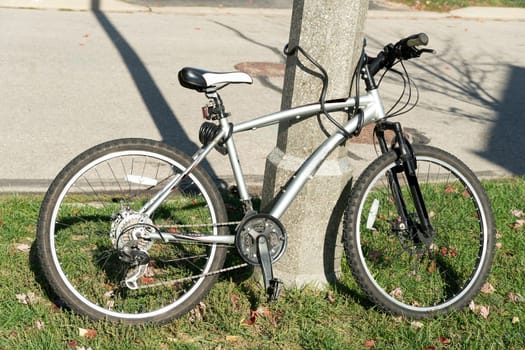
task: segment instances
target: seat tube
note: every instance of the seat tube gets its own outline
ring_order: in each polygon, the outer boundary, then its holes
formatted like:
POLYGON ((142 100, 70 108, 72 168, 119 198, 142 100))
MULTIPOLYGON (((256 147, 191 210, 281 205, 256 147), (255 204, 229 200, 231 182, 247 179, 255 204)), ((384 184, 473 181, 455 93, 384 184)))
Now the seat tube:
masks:
MULTIPOLYGON (((231 165, 234 176, 238 189, 241 200, 249 202, 250 198, 238 155, 238 153, 232 136, 226 138, 227 139, 225 143, 228 153, 229 160, 231 165)), ((229 124, 227 118, 220 118, 220 123, 223 130, 230 130, 226 135, 231 135, 233 126, 229 124)))

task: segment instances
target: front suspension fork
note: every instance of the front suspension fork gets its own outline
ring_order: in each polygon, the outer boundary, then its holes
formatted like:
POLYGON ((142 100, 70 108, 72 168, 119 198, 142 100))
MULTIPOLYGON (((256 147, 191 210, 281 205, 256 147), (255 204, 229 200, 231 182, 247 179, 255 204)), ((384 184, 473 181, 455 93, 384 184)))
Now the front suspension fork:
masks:
POLYGON ((379 141, 380 148, 383 154, 390 151, 385 136, 385 130, 393 131, 395 134, 395 141, 391 149, 397 149, 398 160, 401 164, 401 168, 396 167, 391 170, 387 171, 387 177, 398 213, 401 222, 409 227, 413 227, 414 223, 411 218, 404 200, 398 178, 397 173, 403 171, 406 177, 412 199, 419 221, 419 227, 416 228, 419 238, 429 246, 430 246, 434 233, 424 201, 416 174, 417 164, 416 158, 410 143, 404 136, 400 122, 394 122, 384 121, 376 125, 374 132, 379 141), (399 148, 394 148, 396 143, 399 148))

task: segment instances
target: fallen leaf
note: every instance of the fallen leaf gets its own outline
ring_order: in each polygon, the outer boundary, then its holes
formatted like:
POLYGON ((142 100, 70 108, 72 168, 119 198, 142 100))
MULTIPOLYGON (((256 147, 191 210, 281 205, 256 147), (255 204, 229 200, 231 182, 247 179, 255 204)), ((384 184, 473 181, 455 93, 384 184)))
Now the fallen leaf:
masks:
POLYGON ((479 312, 482 317, 486 319, 488 318, 490 311, 490 307, 486 306, 480 306, 479 312))
POLYGON ((16 249, 23 252, 29 252, 30 250, 30 246, 27 244, 18 244, 17 246, 16 244, 16 249))
POLYGON ((436 349, 435 346, 431 345, 432 346, 428 346, 423 349, 425 350, 435 350, 436 349))
POLYGON ((230 343, 234 343, 239 341, 243 338, 240 336, 233 336, 229 335, 227 336, 226 337, 226 341, 230 343))
POLYGON ((232 294, 230 295, 230 299, 232 303, 232 305, 234 310, 238 310, 239 308, 239 298, 236 294, 232 294))
POLYGON ((36 329, 41 331, 42 330, 44 329, 44 323, 41 321, 36 321, 35 323, 35 327, 36 329))
POLYGON ((503 236, 501 233, 497 232, 496 231, 496 236, 494 236, 498 239, 501 239, 503 236))
POLYGON ((195 308, 190 311, 190 315, 189 318, 190 322, 194 323, 194 322, 203 320, 205 315, 206 309, 206 305, 202 302, 200 302, 195 308))
POLYGON ((513 216, 518 217, 518 218, 523 216, 524 212, 522 210, 516 209, 511 210, 510 212, 513 216))
POLYGON ((365 343, 365 347, 370 348, 376 347, 375 346, 376 344, 375 340, 366 340, 365 343))
POLYGON ((491 294, 495 292, 495 288, 490 284, 491 283, 485 282, 481 289, 481 293, 486 294, 491 294))
POLYGON ((141 279, 142 284, 146 284, 145 285, 149 284, 153 284, 155 281, 156 280, 152 277, 149 277, 143 276, 141 279))
POLYGON ((26 293, 28 294, 16 294, 16 297, 19 302, 26 305, 31 305, 37 302, 40 298, 35 295, 34 293, 30 292, 26 293))
POLYGON ((469 307, 472 312, 480 314, 483 318, 487 319, 490 312, 490 307, 488 306, 476 305, 473 300, 469 303, 469 307))
POLYGON ((250 317, 246 320, 241 321, 240 325, 241 324, 243 326, 252 326, 256 321, 258 317, 258 315, 256 311, 252 310, 250 310, 250 317))
POLYGON ((78 341, 76 340, 68 340, 67 343, 68 346, 72 348, 76 348, 78 344, 78 341))
POLYGON ((455 187, 453 185, 449 185, 445 188, 444 193, 450 194, 451 193, 455 193, 456 191, 455 187))
POLYGON ((435 270, 436 268, 436 264, 435 260, 432 260, 428 269, 428 271, 431 275, 435 270))
POLYGON ((260 316, 268 317, 271 316, 271 312, 267 307, 260 305, 255 312, 260 316))
POLYGON ((442 344, 447 345, 451 343, 451 340, 450 339, 443 336, 440 336, 439 338, 439 342, 442 344))
POLYGON ((465 198, 470 198, 471 196, 467 189, 466 189, 462 192, 462 196, 465 198))
POLYGON ((512 320, 512 324, 516 324, 520 322, 520 321, 519 317, 513 317, 512 320))
POLYGON ((516 294, 512 292, 509 292, 508 295, 509 299, 514 302, 524 302, 525 300, 525 298, 520 295, 521 294, 516 294))
POLYGON ((88 329, 78 328, 79 334, 79 336, 88 338, 92 338, 96 337, 97 333, 97 331, 93 329, 88 329))
POLYGON ((502 243, 500 242, 498 242, 495 244, 496 248, 501 249, 502 247, 502 243))
POLYGON ((401 289, 402 288, 397 287, 389 293, 389 294, 395 298, 401 299, 403 297, 403 293, 401 289))
POLYGON ((330 302, 328 303, 333 304, 337 301, 336 300, 334 297, 334 293, 333 291, 329 291, 327 294, 326 299, 330 302))
POLYGON ((512 229, 516 230, 520 228, 524 225, 525 225, 525 219, 519 219, 512 225, 512 229))
POLYGON ((425 325, 421 322, 417 321, 412 321, 411 323, 411 327, 415 329, 419 329, 423 327, 425 325))

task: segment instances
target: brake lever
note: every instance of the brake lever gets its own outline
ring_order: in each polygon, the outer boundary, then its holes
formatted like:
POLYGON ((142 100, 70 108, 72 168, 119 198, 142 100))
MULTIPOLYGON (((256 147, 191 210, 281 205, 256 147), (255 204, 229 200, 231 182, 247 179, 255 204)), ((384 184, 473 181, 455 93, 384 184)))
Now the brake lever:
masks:
POLYGON ((437 51, 436 50, 423 48, 424 49, 419 49, 419 50, 421 54, 424 53, 437 54, 437 51))

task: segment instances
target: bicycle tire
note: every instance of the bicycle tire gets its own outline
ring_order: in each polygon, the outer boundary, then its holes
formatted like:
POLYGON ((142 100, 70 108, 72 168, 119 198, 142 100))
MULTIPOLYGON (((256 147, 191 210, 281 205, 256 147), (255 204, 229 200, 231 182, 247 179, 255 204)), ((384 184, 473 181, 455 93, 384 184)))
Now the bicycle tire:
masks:
POLYGON ((416 238, 413 233, 395 226, 395 221, 399 218, 386 177, 388 171, 396 172, 411 219, 418 220, 408 191, 397 152, 391 151, 381 156, 371 163, 356 182, 344 214, 343 233, 346 257, 356 281, 371 301, 389 313, 416 319, 442 314, 464 307, 478 293, 489 273, 494 254, 495 238, 495 224, 489 200, 480 182, 471 170, 457 158, 437 148, 414 144, 413 151, 417 160, 417 177, 428 213, 435 232, 432 243, 426 245, 416 238))
POLYGON ((225 206, 219 193, 209 176, 197 166, 169 195, 146 221, 137 213, 140 207, 170 179, 190 165, 191 159, 180 151, 159 142, 143 139, 121 139, 104 143, 87 150, 71 161, 57 176, 48 190, 41 206, 37 230, 37 250, 42 269, 50 286, 62 301, 75 312, 95 320, 104 319, 132 324, 143 323, 165 323, 188 312, 205 297, 216 281, 217 276, 205 274, 222 268, 227 248, 213 244, 209 245, 191 244, 185 241, 167 243, 136 234, 137 230, 150 232, 154 230, 183 233, 182 230, 217 235, 228 234, 228 228, 212 225, 227 221, 225 206), (145 273, 137 282, 137 286, 159 285, 151 288, 130 289, 122 287, 122 280, 137 267, 119 259, 119 253, 125 245, 145 250, 150 257, 145 273), (189 276, 187 281, 169 283, 189 276))

